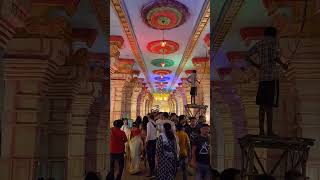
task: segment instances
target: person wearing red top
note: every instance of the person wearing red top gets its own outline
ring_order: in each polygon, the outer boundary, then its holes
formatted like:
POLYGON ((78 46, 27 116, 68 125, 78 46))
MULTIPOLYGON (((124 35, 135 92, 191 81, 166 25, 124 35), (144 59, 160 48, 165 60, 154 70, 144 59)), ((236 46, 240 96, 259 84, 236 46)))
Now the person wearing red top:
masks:
POLYGON ((112 128, 111 129, 110 138, 109 143, 110 141, 110 171, 107 176, 107 180, 121 180, 122 175, 124 168, 124 161, 125 145, 126 141, 127 143, 127 138, 125 132, 120 129, 122 127, 123 123, 123 121, 121 120, 117 120, 113 122, 114 127, 112 128), (116 179, 114 174, 115 170, 115 164, 116 160, 119 166, 119 174, 117 174, 116 179))

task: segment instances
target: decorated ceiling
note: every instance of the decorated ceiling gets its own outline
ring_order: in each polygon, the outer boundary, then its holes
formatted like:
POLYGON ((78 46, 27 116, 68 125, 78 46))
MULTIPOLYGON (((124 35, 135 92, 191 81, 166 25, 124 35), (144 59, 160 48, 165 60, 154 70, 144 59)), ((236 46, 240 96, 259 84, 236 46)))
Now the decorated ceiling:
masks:
POLYGON ((210 0, 141 0, 137 1, 129 0, 112 0, 110 6, 110 35, 118 35, 123 37, 124 41, 124 46, 120 51, 120 58, 135 59, 134 69, 141 71, 140 78, 144 78, 145 83, 155 92, 164 91, 173 91, 182 78, 186 77, 185 70, 193 70, 192 58, 199 57, 207 57, 208 48, 204 40, 205 36, 210 33, 210 0))

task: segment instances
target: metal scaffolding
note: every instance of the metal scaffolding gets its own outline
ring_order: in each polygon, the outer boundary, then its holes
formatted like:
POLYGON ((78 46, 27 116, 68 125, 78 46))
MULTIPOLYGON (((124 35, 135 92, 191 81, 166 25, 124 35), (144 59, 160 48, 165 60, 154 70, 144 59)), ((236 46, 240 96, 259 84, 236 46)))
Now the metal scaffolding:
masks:
POLYGON ((243 177, 247 177, 250 179, 257 175, 262 174, 274 175, 274 173, 282 163, 283 169, 283 177, 285 172, 291 170, 297 170, 301 172, 306 177, 306 165, 308 158, 310 147, 314 145, 315 140, 311 139, 301 138, 288 138, 273 136, 275 137, 252 135, 247 135, 239 139, 240 146, 242 151, 242 172, 243 177), (261 148, 269 150, 278 150, 282 151, 280 158, 276 161, 272 168, 269 168, 269 170, 263 166, 263 164, 257 154, 256 149, 261 148))
POLYGON ((192 104, 189 104, 185 105, 185 110, 186 112, 188 117, 198 117, 202 115, 205 115, 206 113, 206 111, 208 107, 207 105, 202 105, 192 104))

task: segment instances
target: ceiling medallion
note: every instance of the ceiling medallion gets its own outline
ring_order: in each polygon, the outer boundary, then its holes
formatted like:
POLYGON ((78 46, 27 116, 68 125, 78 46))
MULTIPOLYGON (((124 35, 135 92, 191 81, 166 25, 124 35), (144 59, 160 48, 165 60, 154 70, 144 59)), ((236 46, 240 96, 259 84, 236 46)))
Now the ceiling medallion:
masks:
POLYGON ((163 75, 161 76, 167 75, 172 73, 172 71, 171 70, 163 69, 159 69, 151 71, 154 73, 152 74, 161 75, 159 76, 163 75))
POLYGON ((141 14, 144 21, 148 26, 155 29, 166 30, 172 29, 177 27, 181 25, 185 22, 189 15, 188 8, 183 4, 175 0, 154 0, 144 6, 141 11, 141 14))
POLYGON ((164 82, 170 80, 170 77, 164 77, 158 76, 154 78, 156 81, 164 82))
POLYGON ((147 48, 150 52, 158 54, 170 54, 175 52, 178 51, 179 47, 179 44, 176 42, 169 40, 156 40, 158 41, 153 41, 149 43, 148 42, 147 48), (165 41, 165 46, 163 46, 163 45, 165 41))
POLYGON ((174 61, 170 59, 155 59, 151 61, 151 64, 157 67, 170 67, 174 65, 174 61))
POLYGON ((185 74, 189 75, 192 74, 193 70, 185 70, 185 74))
POLYGON ((155 82, 155 84, 162 85, 167 85, 169 83, 167 82, 155 82))

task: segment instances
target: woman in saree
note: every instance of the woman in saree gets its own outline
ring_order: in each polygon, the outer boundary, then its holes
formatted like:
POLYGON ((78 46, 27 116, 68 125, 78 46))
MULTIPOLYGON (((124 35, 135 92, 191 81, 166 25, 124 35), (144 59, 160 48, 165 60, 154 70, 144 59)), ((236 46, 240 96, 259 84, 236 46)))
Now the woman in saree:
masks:
POLYGON ((132 126, 131 133, 130 141, 129 142, 130 156, 131 160, 129 169, 129 173, 132 174, 136 174, 140 172, 141 171, 140 166, 140 158, 143 146, 142 147, 143 143, 141 137, 141 131, 138 127, 137 123, 134 122, 132 126))

